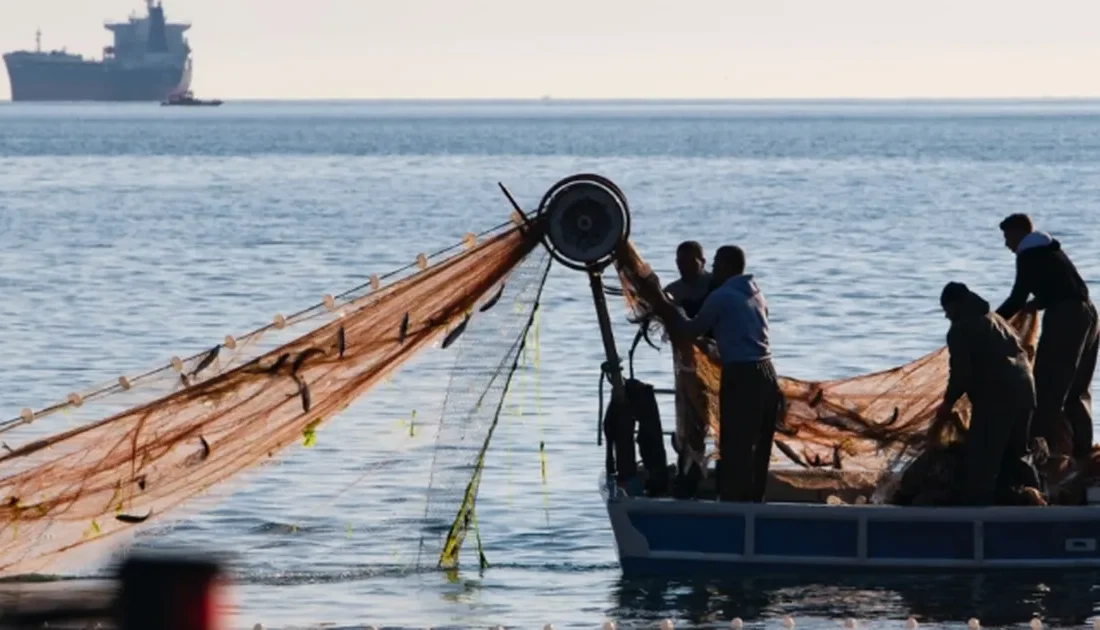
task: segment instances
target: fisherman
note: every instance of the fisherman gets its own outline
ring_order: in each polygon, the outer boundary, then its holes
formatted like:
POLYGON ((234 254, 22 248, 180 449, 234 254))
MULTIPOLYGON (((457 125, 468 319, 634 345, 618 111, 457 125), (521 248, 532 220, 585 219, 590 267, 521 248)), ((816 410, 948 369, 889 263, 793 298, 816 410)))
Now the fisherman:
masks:
POLYGON ((1036 405, 1035 386, 1028 357, 1014 329, 999 315, 991 311, 988 303, 962 283, 950 282, 943 288, 940 300, 946 317, 951 321, 947 342, 950 359, 950 376, 943 402, 937 411, 938 420, 944 421, 949 417, 956 402, 965 394, 971 403, 971 418, 965 444, 959 488, 963 505, 993 505, 1002 484, 1030 485, 1037 479, 1025 479, 1022 483, 1007 476, 1018 477, 1019 464, 1028 456, 1028 435, 1031 417, 1036 405))
POLYGON ((656 306, 674 334, 697 339, 712 330, 722 365, 719 439, 720 457, 718 486, 720 499, 724 501, 763 502, 775 428, 787 407, 771 357, 768 328, 768 308, 764 297, 751 274, 745 274, 746 260, 744 251, 739 247, 728 245, 717 249, 713 265, 713 278, 716 288, 708 295, 694 318, 685 318, 664 294, 665 302, 656 306))
POLYGON ((1091 383, 1096 365, 1100 335, 1097 310, 1090 299, 1088 288, 1057 239, 1044 232, 1035 231, 1031 220, 1026 214, 1012 214, 999 223, 1006 246, 1016 254, 1016 275, 1011 294, 996 312, 1007 320, 1019 313, 1044 311, 1041 334, 1036 351, 1034 369, 1037 403, 1032 434, 1045 439, 1053 455, 1063 455, 1068 447, 1074 459, 1083 462, 1090 457, 1093 439, 1091 408, 1091 383), (1027 302, 1029 295, 1035 296, 1031 302, 1027 302))
POLYGON ((700 243, 693 241, 684 241, 676 249, 676 264, 681 277, 665 286, 665 291, 671 296, 673 304, 683 309, 687 317, 694 317, 698 312, 710 289, 712 277, 705 269, 706 262, 703 249, 700 243))
MULTIPOLYGON (((694 378, 696 371, 694 355, 690 353, 681 353, 674 350, 676 429, 673 441, 673 447, 677 454, 677 481, 675 493, 676 498, 690 498, 694 496, 706 470, 705 439, 708 419, 696 409, 693 398, 697 400, 702 396, 698 383, 694 378)), ((663 289, 671 298, 672 303, 681 309, 687 317, 695 317, 709 292, 712 279, 711 274, 706 271, 704 251, 697 241, 684 241, 676 249, 676 264, 681 276, 663 289)))

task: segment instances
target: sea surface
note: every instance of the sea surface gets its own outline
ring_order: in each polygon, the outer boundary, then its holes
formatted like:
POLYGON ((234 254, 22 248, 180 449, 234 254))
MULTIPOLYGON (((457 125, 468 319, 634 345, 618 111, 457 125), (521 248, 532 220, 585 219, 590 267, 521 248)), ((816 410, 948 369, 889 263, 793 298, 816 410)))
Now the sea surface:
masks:
MULTIPOLYGON (((941 346, 947 328, 936 300, 945 281, 964 281, 995 304, 1008 295, 1015 266, 996 226, 1008 213, 1025 211, 1062 242, 1096 292, 1100 285, 1100 102, 575 103, 555 102, 229 103, 217 109, 148 105, 0 104, 0 343, 0 412, 4 417, 196 352, 353 286, 505 220, 511 208, 496 184, 502 181, 528 210, 557 179, 582 170, 603 173, 623 187, 633 209, 632 239, 664 279, 674 278, 673 251, 680 240, 697 239, 711 252, 723 243, 741 244, 770 303, 777 367, 798 378, 840 378, 896 366, 941 346)), ((595 441, 600 344, 585 276, 556 266, 544 290, 536 355, 527 359, 492 445, 477 516, 489 568, 479 571, 472 553, 457 576, 417 567, 418 530, 434 443, 453 353, 434 348, 317 432, 317 446, 290 448, 276 463, 249 474, 228 496, 194 511, 143 544, 200 547, 233 554, 234 627, 447 627, 598 628, 607 619, 626 627, 726 627, 737 616, 753 627, 777 627, 788 614, 800 629, 836 628, 847 617, 875 626, 902 628, 910 615, 927 624, 962 628, 973 617, 986 626, 1021 625, 1040 614, 1047 624, 1090 624, 1098 599, 1093 576, 838 578, 829 576, 736 580, 624 580, 618 570, 610 527, 596 487, 603 456, 595 441)), ((658 385, 671 385, 670 354, 642 347, 636 362, 640 374, 658 385)), ((634 336, 621 303, 611 300, 621 346, 634 336)), ((54 430, 76 421, 57 415, 54 430)))

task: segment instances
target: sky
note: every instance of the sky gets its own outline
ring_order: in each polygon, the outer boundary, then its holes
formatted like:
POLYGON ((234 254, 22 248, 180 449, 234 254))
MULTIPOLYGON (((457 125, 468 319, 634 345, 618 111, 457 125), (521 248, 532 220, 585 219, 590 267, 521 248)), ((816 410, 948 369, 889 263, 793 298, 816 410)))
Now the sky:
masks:
MULTIPOLYGON (((163 0, 168 20, 190 22, 194 64, 192 89, 198 96, 240 99, 507 98, 693 98, 697 99, 840 98, 987 98, 1100 97, 1100 0, 628 0, 163 0)), ((43 49, 59 48, 98 57, 112 35, 101 26, 106 21, 123 21, 132 12, 144 13, 144 0, 0 0, 0 51, 34 48, 35 29, 42 28, 43 49)), ((11 97, 5 71, 0 83, 0 101, 11 97)))

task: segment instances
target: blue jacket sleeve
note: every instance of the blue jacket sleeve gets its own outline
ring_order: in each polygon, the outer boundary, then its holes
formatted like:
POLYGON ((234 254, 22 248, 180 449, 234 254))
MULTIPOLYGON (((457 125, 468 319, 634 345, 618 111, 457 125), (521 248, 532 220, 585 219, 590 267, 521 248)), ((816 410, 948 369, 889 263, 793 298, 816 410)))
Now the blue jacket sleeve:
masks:
POLYGON ((686 318, 678 309, 675 315, 676 319, 675 324, 676 331, 683 335, 693 338, 702 337, 712 330, 717 322, 720 312, 720 305, 719 300, 715 299, 715 294, 711 293, 704 301, 697 315, 693 318, 686 318))

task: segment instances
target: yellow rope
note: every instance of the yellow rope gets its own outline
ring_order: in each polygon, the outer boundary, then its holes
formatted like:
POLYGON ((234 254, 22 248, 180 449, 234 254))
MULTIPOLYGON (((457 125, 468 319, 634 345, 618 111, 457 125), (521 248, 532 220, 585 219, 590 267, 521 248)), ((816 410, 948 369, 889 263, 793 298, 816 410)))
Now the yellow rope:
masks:
POLYGON ((511 507, 512 501, 513 447, 512 425, 522 420, 523 367, 526 363, 527 348, 525 346, 520 356, 519 368, 515 374, 512 381, 504 395, 509 396, 514 401, 510 408, 510 413, 514 418, 516 422, 506 422, 503 428, 505 432, 505 446, 506 472, 505 477, 506 483, 505 492, 506 506, 511 507))
POLYGON ((543 421, 541 405, 541 393, 539 373, 540 369, 540 307, 535 310, 532 331, 534 360, 533 364, 534 372, 533 376, 534 382, 535 401, 539 435, 539 453, 544 509, 547 525, 549 526, 549 517, 550 511, 549 492, 547 472, 547 461, 545 449, 545 429, 543 421))

